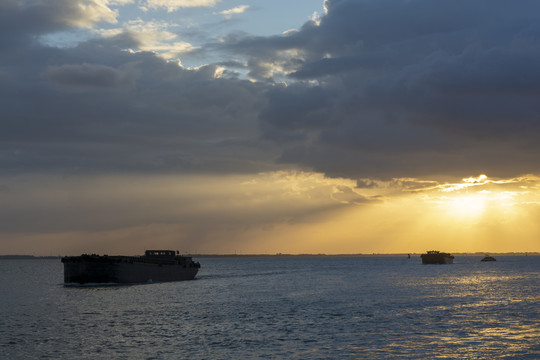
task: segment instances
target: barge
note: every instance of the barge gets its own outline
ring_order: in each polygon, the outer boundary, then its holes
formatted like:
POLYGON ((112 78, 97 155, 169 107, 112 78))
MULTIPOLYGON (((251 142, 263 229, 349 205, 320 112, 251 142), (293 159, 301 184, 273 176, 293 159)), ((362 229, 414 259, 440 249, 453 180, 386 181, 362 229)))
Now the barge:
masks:
POLYGON ((106 255, 86 254, 79 256, 68 256, 61 259, 64 266, 64 281, 65 285, 74 284, 125 284, 190 280, 194 279, 200 267, 199 263, 193 261, 191 257, 178 255, 178 251, 168 250, 146 250, 144 256, 110 256, 106 255))
POLYGON ((421 255, 423 265, 424 264, 453 264, 454 256, 448 253, 436 251, 432 250, 433 251, 427 251, 427 253, 421 255))
POLYGON ((496 259, 494 257, 487 255, 480 261, 485 262, 496 261, 496 259))

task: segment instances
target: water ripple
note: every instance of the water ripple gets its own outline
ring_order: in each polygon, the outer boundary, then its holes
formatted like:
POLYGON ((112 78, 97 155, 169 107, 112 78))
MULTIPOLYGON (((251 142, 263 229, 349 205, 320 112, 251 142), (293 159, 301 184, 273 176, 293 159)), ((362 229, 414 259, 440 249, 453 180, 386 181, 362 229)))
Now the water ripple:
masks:
POLYGON ((538 257, 518 258, 509 257, 487 267, 475 258, 460 259, 458 266, 423 266, 417 262, 394 258, 215 258, 199 259, 203 266, 197 281, 142 285, 75 288, 58 286, 62 271, 60 262, 52 260, 1 261, 2 289, 10 289, 1 293, 0 349, 5 359, 48 359, 69 358, 78 359, 112 358, 117 359, 360 359, 493 359, 540 359, 539 339, 540 261, 538 257))

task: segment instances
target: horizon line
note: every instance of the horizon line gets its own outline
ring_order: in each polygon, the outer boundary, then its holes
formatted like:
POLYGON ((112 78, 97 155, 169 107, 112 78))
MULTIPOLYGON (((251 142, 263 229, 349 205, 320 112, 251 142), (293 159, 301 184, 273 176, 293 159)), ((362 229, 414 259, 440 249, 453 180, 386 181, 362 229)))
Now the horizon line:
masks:
MULTIPOLYGON (((415 252, 411 252, 409 253, 344 253, 336 254, 314 253, 301 253, 297 254, 285 253, 279 253, 267 254, 263 253, 241 254, 236 253, 220 254, 190 253, 185 253, 180 255, 194 257, 366 257, 389 256, 397 256, 420 255, 423 253, 415 252)), ((525 256, 529 255, 536 256, 540 255, 540 251, 527 251, 505 252, 485 252, 479 251, 477 252, 452 252, 453 255, 464 256, 482 256, 487 254, 492 255, 525 256)), ((41 255, 19 254, 0 254, 0 259, 19 259, 44 258, 60 258, 64 256, 73 256, 71 255, 41 255)), ((126 256, 141 256, 139 255, 123 255, 126 256)), ((110 255, 113 256, 123 256, 121 255, 110 255)))

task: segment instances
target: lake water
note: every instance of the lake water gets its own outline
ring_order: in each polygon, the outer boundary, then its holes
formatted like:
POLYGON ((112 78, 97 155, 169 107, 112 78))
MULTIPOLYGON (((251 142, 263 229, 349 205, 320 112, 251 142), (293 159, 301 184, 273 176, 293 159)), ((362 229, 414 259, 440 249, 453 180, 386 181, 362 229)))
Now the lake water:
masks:
POLYGON ((481 263, 479 257, 456 257, 454 265, 422 265, 419 256, 408 259, 404 257, 268 257, 195 258, 201 263, 201 270, 195 281, 125 286, 85 287, 63 287, 63 266, 60 260, 0 260, 0 357, 4 359, 397 359, 540 359, 540 256, 517 257, 500 256, 497 262, 481 263))

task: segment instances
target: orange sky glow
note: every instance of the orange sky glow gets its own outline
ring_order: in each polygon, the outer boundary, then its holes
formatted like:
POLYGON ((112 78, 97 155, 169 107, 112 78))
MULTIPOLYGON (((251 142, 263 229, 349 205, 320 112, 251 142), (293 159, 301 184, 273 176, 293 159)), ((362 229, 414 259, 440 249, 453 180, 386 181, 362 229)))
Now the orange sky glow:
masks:
POLYGON ((86 253, 141 254, 147 248, 177 249, 185 253, 226 254, 324 253, 329 254, 416 253, 431 250, 458 252, 540 252, 540 62, 540 4, 533 1, 495 2, 491 1, 313 0, 291 1, 189 0, 9 0, 0 4, 0 254, 68 255, 86 253))
POLYGON ((530 175, 509 179, 494 179, 484 175, 468 177, 454 183, 411 179, 354 182, 348 179, 332 179, 317 173, 280 171, 252 175, 213 177, 193 176, 67 178, 42 178, 37 188, 31 180, 12 179, 6 199, 11 202, 10 226, 3 229, 0 253, 30 253, 36 255, 80 254, 85 252, 138 254, 149 248, 169 248, 191 253, 224 254, 324 253, 329 254, 388 253, 416 253, 434 249, 456 252, 531 252, 540 250, 540 190, 540 178, 530 175))

